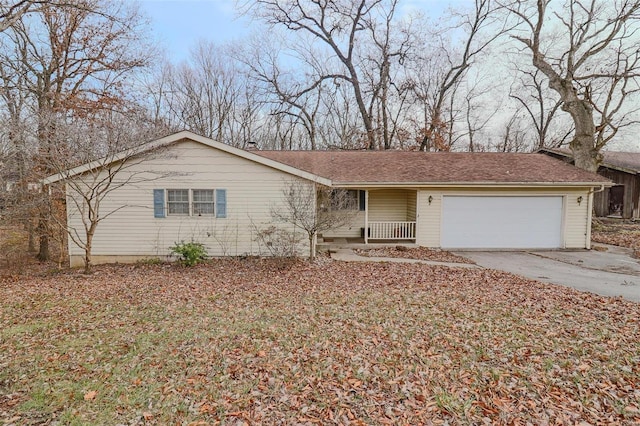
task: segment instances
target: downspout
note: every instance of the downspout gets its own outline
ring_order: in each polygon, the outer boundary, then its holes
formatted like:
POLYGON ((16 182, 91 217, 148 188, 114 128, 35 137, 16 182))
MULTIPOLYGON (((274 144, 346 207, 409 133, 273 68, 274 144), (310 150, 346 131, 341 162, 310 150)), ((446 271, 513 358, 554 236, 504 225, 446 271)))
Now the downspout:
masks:
POLYGON ((588 204, 587 209, 588 207, 587 224, 586 245, 586 249, 591 249, 591 229, 593 206, 593 202, 594 194, 604 191, 606 185, 601 185, 600 189, 596 190, 591 190, 587 192, 588 198, 588 204))

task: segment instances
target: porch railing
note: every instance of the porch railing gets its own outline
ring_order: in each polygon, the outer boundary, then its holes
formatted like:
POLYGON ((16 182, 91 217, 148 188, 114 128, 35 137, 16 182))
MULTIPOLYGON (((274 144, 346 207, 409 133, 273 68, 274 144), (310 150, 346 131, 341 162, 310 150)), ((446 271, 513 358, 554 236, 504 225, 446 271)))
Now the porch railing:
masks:
POLYGON ((393 221, 395 222, 369 222, 368 225, 369 229, 368 236, 368 240, 412 240, 416 238, 416 222, 409 222, 407 221, 399 222, 393 221))

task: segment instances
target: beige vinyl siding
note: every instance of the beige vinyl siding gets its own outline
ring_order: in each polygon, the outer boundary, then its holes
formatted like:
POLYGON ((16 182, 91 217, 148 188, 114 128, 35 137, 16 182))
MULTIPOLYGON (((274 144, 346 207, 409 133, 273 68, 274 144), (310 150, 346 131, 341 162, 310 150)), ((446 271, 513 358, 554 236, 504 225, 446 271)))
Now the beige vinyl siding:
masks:
POLYGON ((592 196, 587 189, 582 191, 572 191, 566 193, 565 200, 564 232, 565 248, 590 248, 590 242, 588 238, 589 220, 589 197, 592 196), (581 203, 578 203, 578 197, 582 197, 581 203))
POLYGON ((361 230, 364 226, 365 211, 358 211, 352 219, 350 224, 323 232, 322 235, 327 238, 361 238, 361 230))
POLYGON ((417 191, 413 190, 408 192, 407 199, 407 216, 406 220, 409 221, 416 221, 416 213, 417 195, 417 191))
POLYGON ((401 189, 383 189, 379 190, 373 190, 369 191, 368 219, 372 222, 378 221, 382 222, 387 221, 407 221, 407 211, 409 190, 401 189))
POLYGON ((589 243, 587 234, 588 226, 588 200, 590 195, 588 188, 547 188, 495 189, 480 188, 474 189, 459 189, 453 188, 446 190, 438 189, 431 190, 426 188, 420 190, 418 194, 417 244, 428 247, 440 247, 440 235, 442 215, 442 197, 446 195, 462 195, 511 196, 564 196, 563 210, 562 239, 565 248, 589 248, 589 243), (433 197, 431 204, 427 203, 429 195, 433 197), (582 202, 578 205, 577 198, 583 196, 582 202))
MULTIPOLYGON (((211 256, 253 254, 268 254, 256 243, 254 227, 263 228, 274 225, 294 231, 292 226, 285 224, 274 224, 270 214, 272 206, 282 205, 284 187, 295 178, 283 172, 192 141, 183 141, 172 146, 160 156, 142 161, 121 172, 116 179, 123 179, 143 173, 151 179, 128 184, 114 191, 102 202, 101 213, 116 211, 98 225, 93 244, 93 253, 97 256, 165 256, 169 254, 169 247, 176 242, 193 240, 205 244, 211 256), (153 189, 226 189, 227 214, 225 219, 212 216, 172 216, 154 218, 153 189)), ((80 216, 74 210, 74 202, 67 202, 70 225, 79 230, 83 229, 80 216)), ((83 254, 83 249, 70 242, 69 251, 71 256, 83 254)), ((301 253, 308 249, 307 237, 297 230, 302 238, 301 253)))
POLYGON ((442 197, 441 193, 428 190, 421 190, 417 192, 416 244, 426 247, 440 247, 441 214, 442 197), (428 199, 431 195, 432 199, 430 204, 428 199))

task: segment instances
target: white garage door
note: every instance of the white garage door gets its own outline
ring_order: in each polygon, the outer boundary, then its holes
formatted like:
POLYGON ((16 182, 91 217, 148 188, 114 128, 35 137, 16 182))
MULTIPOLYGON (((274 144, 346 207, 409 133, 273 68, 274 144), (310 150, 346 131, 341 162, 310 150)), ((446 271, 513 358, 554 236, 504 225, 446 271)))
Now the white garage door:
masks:
POLYGON ((500 197, 464 196, 444 196, 443 201, 443 210, 441 234, 441 246, 446 248, 561 248, 563 198, 559 196, 500 197))

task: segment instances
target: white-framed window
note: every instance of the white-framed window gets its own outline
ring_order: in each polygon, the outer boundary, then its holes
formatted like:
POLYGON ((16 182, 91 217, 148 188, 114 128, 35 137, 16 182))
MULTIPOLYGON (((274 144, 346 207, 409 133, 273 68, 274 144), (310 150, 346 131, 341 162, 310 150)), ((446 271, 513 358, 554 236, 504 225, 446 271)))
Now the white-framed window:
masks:
POLYGON ((190 215, 189 189, 167 189, 167 215, 190 215))
POLYGON ((226 189, 153 189, 153 203, 154 217, 159 218, 163 218, 169 216, 213 216, 217 218, 227 218, 227 212, 226 189))
POLYGON ((192 210, 194 216, 214 215, 214 189, 193 189, 192 192, 192 210))

